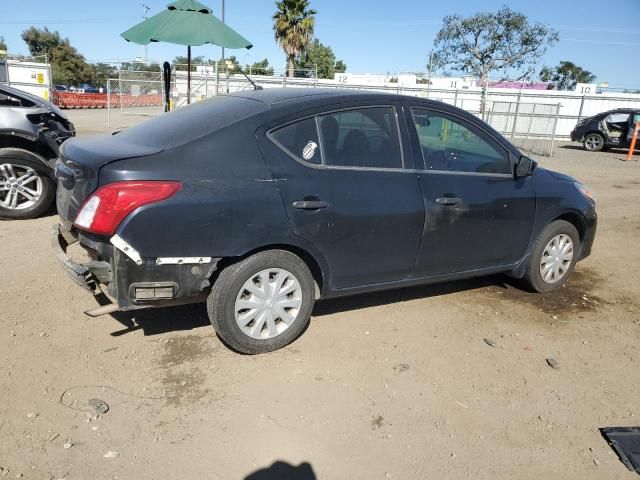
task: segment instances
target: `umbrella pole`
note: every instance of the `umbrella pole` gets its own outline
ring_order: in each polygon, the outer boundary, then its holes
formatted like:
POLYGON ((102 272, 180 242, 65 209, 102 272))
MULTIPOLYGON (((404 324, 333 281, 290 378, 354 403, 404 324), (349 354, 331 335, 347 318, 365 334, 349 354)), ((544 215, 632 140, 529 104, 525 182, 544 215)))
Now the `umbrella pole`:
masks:
POLYGON ((188 82, 187 89, 187 104, 190 104, 191 96, 191 47, 192 46, 188 45, 188 53, 187 57, 188 61, 188 67, 187 84, 188 82))

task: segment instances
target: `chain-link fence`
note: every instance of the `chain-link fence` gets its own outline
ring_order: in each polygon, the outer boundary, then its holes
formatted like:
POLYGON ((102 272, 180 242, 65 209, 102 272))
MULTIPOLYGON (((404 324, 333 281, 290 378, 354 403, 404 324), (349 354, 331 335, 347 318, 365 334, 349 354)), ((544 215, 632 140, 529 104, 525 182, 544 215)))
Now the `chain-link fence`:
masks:
MULTIPOLYGON (((532 91, 494 88, 489 90, 483 115, 481 90, 477 88, 436 88, 428 83, 409 85, 389 81, 373 84, 352 84, 330 79, 318 79, 315 70, 295 70, 293 78, 287 76, 289 71, 268 68, 263 71, 252 69, 247 72, 255 82, 264 88, 333 88, 387 92, 438 100, 461 108, 482 118, 524 150, 544 155, 552 155, 556 140, 567 140, 578 119, 612 108, 640 105, 640 96, 614 94, 582 95, 573 92, 543 91, 532 91)), ((164 95, 160 72, 143 72, 119 70, 116 78, 109 79, 107 86, 108 100, 101 100, 109 109, 108 119, 114 114, 127 116, 132 114, 157 115, 164 111, 164 95)), ((253 88, 252 84, 236 70, 227 70, 226 64, 192 65, 190 97, 191 104, 218 95, 253 88)), ((172 109, 180 108, 188 103, 186 66, 172 66, 171 85, 169 95, 172 109)))
POLYGON ((538 154, 552 156, 555 140, 555 133, 560 108, 560 104, 525 103, 517 102, 494 101, 489 104, 485 118, 491 126, 507 137, 522 150, 538 154))

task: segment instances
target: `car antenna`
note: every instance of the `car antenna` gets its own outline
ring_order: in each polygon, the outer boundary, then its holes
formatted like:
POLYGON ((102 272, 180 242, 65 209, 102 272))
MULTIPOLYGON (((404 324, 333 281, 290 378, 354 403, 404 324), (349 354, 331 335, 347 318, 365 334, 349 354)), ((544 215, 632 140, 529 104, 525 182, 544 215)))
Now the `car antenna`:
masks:
POLYGON ((232 62, 228 60, 227 59, 226 64, 228 69, 231 70, 235 69, 239 70, 242 75, 250 82, 254 89, 255 90, 263 90, 264 88, 249 77, 244 71, 239 64, 237 65, 232 62))

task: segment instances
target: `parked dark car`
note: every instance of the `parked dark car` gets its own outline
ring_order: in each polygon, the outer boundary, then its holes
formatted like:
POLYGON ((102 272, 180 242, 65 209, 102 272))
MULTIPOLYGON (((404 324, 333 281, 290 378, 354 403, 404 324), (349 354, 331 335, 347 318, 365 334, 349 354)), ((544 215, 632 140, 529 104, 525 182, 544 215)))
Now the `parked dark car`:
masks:
POLYGON ((55 180, 53 176, 53 166, 59 154, 59 146, 66 140, 75 135, 75 128, 59 108, 39 97, 7 86, 0 86, 0 218, 22 219, 36 217, 50 209, 55 198, 55 180))
POLYGON ((314 89, 269 89, 221 96, 173 112, 113 135, 67 141, 55 169, 58 182, 57 204, 61 222, 55 233, 62 263, 75 281, 95 293, 101 283, 114 303, 86 313, 96 315, 114 311, 206 301, 211 322, 223 341, 240 352, 255 353, 275 350, 293 341, 307 326, 315 299, 505 272, 523 279, 533 291, 544 292, 559 288, 566 282, 576 262, 590 254, 596 228, 595 203, 590 193, 571 177, 539 167, 489 126, 467 112, 439 102, 390 94, 314 89), (78 241, 93 260, 78 265, 65 254, 67 246, 78 241))
POLYGON ((82 84, 76 89, 84 93, 100 93, 100 89, 98 87, 88 84, 82 84))
MULTIPOLYGON (((622 148, 629 149, 636 123, 640 122, 640 109, 617 109, 600 113, 591 117, 581 119, 571 133, 571 140, 575 142, 581 142, 586 150, 595 152, 610 148, 622 148)), ((640 148, 640 142, 639 142, 636 148, 640 148)))

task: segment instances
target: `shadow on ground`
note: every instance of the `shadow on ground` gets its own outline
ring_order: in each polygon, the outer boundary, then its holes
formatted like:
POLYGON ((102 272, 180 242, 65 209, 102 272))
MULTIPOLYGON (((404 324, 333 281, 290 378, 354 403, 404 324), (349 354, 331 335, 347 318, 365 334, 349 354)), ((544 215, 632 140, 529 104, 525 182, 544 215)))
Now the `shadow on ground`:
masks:
MULTIPOLYGON (((342 312, 407 301, 422 298, 426 298, 482 288, 491 286, 500 289, 506 289, 508 278, 497 275, 492 276, 439 284, 361 294, 352 296, 324 300, 317 303, 313 311, 313 316, 317 317, 342 312)), ((118 336, 142 329, 145 336, 155 335, 178 331, 186 331, 210 325, 204 303, 172 307, 147 309, 134 311, 114 313, 110 316, 126 328, 111 333, 112 336, 118 336)), ((106 299, 98 299, 99 303, 110 302, 106 299)))
MULTIPOLYGON (((601 152, 593 152, 594 154, 599 153, 608 153, 624 155, 628 154, 628 148, 617 148, 609 147, 601 152)), ((585 148, 580 144, 568 144, 560 146, 561 149, 574 150, 578 150, 585 151, 585 148)), ((640 155, 640 152, 637 148, 634 152, 634 156, 640 155)))
MULTIPOLYGON (((442 296, 467 291, 481 290, 489 295, 482 298, 484 302, 505 300, 520 304, 527 304, 542 312, 551 314, 592 311, 609 302, 595 294, 601 279, 596 273, 587 268, 578 268, 564 287, 547 293, 533 293, 524 289, 518 281, 502 275, 495 275, 451 282, 375 292, 323 300, 316 303, 311 316, 315 317, 426 298, 442 296)), ((113 336, 118 336, 142 329, 146 336, 162 334, 177 331, 186 331, 210 325, 204 303, 172 307, 148 309, 129 312, 116 312, 110 316, 126 327, 111 334, 113 336)))
POLYGON ((301 463, 299 466, 294 466, 282 461, 277 461, 269 467, 258 470, 245 477, 245 480, 318 480, 310 464, 306 462, 301 463))

